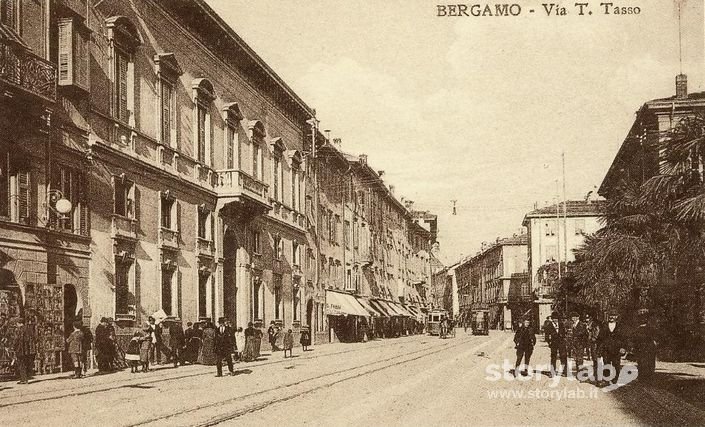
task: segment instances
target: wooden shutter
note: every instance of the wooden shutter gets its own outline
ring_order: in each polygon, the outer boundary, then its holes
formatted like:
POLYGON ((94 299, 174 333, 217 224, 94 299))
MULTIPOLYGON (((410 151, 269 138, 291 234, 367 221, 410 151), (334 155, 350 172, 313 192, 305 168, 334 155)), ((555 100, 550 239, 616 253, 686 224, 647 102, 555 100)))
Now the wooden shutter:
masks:
POLYGON ((169 83, 163 80, 160 82, 162 90, 161 98, 162 108, 162 143, 169 145, 171 145, 171 136, 172 126, 171 122, 172 116, 172 89, 169 83))
POLYGON ((199 105, 198 107, 198 161, 205 162, 206 158, 206 113, 205 108, 199 105))
POLYGON ((75 53, 74 67, 75 73, 75 83, 82 88, 87 89, 89 88, 89 55, 88 48, 89 44, 87 38, 88 36, 83 32, 74 31, 75 53))
POLYGON ((119 98, 118 96, 118 118, 124 121, 128 121, 128 81, 127 77, 128 71, 128 62, 126 56, 121 53, 116 53, 117 69, 117 81, 119 98))
POLYGON ((79 195, 77 199, 79 200, 79 231, 81 235, 86 236, 90 235, 89 208, 88 204, 89 196, 89 182, 83 174, 79 174, 79 185, 78 189, 79 195))
POLYGON ((26 224, 30 222, 31 214, 31 201, 30 172, 28 171, 17 172, 18 194, 18 215, 19 221, 26 224))
POLYGON ((59 85, 65 86, 74 84, 74 66, 73 43, 73 21, 70 19, 61 19, 58 24, 59 37, 58 50, 58 65, 59 85))
POLYGON ((175 211, 176 216, 175 221, 174 229, 177 231, 181 231, 182 227, 181 226, 182 208, 181 204, 179 200, 174 201, 175 205, 173 208, 175 211))

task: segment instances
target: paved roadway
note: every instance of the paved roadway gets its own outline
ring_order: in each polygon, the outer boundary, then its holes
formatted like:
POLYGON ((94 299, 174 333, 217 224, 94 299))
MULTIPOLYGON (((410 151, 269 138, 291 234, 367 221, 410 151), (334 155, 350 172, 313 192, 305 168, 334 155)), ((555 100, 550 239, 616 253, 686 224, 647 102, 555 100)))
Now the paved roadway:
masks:
MULTIPOLYGON (((436 337, 418 336, 354 344, 333 344, 319 346, 292 359, 283 359, 281 354, 267 355, 259 362, 237 365, 238 376, 215 378, 215 367, 191 366, 176 369, 166 368, 145 374, 119 373, 76 380, 58 377, 21 387, 12 383, 0 383, 0 418, 3 426, 48 425, 136 426, 249 425, 287 426, 292 425, 334 426, 339 425, 567 425, 705 425, 705 407, 687 401, 666 390, 633 383, 612 392, 605 392, 588 383, 564 379, 554 386, 549 378, 539 375, 526 381, 488 380, 487 367, 513 357, 512 334, 494 331, 489 337, 474 337, 459 331, 455 338, 441 340, 436 337)), ((540 342, 533 357, 535 362, 545 363, 549 351, 540 342)))

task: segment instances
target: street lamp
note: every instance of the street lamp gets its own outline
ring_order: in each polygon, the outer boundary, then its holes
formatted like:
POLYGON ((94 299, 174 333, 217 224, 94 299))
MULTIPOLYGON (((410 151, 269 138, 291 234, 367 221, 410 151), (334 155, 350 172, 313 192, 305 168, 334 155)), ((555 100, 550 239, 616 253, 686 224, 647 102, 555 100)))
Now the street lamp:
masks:
POLYGON ((59 215, 62 219, 66 217, 66 215, 70 213, 72 209, 72 204, 64 195, 60 190, 52 189, 47 192, 47 206, 50 210, 59 215))

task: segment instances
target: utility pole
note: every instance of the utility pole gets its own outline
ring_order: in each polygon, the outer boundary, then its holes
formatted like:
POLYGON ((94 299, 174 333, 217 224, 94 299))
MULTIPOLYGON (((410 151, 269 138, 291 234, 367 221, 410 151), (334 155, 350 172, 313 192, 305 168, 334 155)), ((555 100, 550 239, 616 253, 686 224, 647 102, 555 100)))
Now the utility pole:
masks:
MULTIPOLYGON (((562 155, 562 177, 563 215, 564 219, 563 223, 564 233, 564 259, 567 265, 568 252, 567 251, 567 211, 566 188, 565 160, 565 153, 563 150, 562 155)), ((568 296, 566 291, 566 313, 568 310, 568 296)), ((561 269, 561 267, 559 263, 559 273, 561 269)))

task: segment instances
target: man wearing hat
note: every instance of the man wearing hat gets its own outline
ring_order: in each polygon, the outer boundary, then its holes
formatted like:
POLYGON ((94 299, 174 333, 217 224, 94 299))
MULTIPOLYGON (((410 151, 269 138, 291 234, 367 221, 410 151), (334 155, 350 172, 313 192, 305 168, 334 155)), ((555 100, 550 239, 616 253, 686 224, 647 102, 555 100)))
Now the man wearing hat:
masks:
POLYGON ((230 375, 234 375, 232 356, 235 350, 235 336, 232 328, 226 325, 226 319, 222 316, 218 321, 218 327, 216 330, 214 344, 216 359, 217 373, 216 377, 222 377, 222 363, 223 359, 226 359, 230 375))
POLYGON ((185 336, 181 321, 178 317, 168 322, 169 338, 169 345, 171 352, 171 356, 175 369, 180 362, 183 366, 183 349, 185 345, 185 336))
POLYGON ((100 324, 96 327, 95 334, 95 343, 97 355, 96 355, 99 373, 104 373, 108 371, 113 357, 112 352, 112 345, 108 320, 105 316, 100 319, 100 324))
POLYGON ((598 365, 600 356, 598 346, 598 341, 601 329, 601 326, 597 320, 592 318, 589 314, 586 317, 586 325, 588 334, 587 341, 587 346, 589 349, 589 357, 593 362, 593 378, 597 380, 598 365))
POLYGON ((626 353, 624 346, 624 342, 625 338, 622 329, 621 323, 618 322, 618 314, 615 312, 610 312, 607 324, 601 330, 598 340, 599 351, 604 361, 604 365, 611 365, 615 371, 615 375, 612 379, 612 383, 616 383, 618 379, 621 367, 621 356, 626 353))
POLYGON ((17 368, 20 380, 17 384, 27 384, 32 371, 34 356, 37 351, 37 336, 35 331, 31 324, 25 324, 24 319, 19 318, 16 323, 17 330, 13 345, 13 349, 15 353, 17 368))
POLYGON ((551 322, 545 326, 546 340, 547 340, 551 353, 551 365, 552 369, 549 375, 552 376, 556 371, 556 365, 559 355, 564 372, 567 368, 567 360, 565 336, 563 327, 559 322, 559 316, 558 312, 554 311, 549 318, 551 322))

